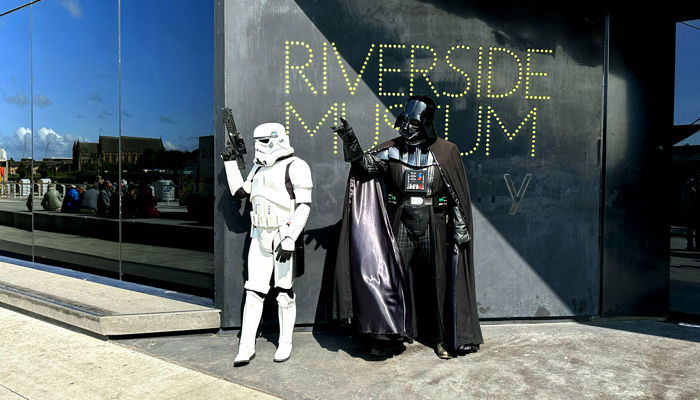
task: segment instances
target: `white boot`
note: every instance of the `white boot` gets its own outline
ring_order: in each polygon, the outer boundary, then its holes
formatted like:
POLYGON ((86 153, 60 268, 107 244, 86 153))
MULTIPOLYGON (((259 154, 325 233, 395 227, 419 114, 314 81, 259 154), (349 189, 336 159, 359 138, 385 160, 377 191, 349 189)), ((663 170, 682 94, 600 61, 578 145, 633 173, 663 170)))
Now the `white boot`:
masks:
POLYGON ((283 362, 289 359, 292 351, 292 337, 296 316, 296 310, 295 297, 291 298, 285 293, 280 293, 277 298, 278 306, 278 316, 280 324, 279 346, 274 356, 274 362, 283 362))
POLYGON ((246 290, 246 300, 243 313, 241 336, 238 353, 234 361, 234 366, 240 366, 248 364, 255 356, 255 342, 257 330, 261 319, 263 308, 264 299, 252 291, 246 290))

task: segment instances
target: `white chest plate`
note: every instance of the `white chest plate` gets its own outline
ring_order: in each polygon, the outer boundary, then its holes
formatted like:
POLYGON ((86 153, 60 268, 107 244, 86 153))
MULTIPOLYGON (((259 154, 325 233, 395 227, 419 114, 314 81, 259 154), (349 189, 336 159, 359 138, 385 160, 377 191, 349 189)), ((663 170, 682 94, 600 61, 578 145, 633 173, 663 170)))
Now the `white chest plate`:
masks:
POLYGON ((275 227, 283 225, 287 223, 291 220, 295 206, 295 201, 291 199, 285 183, 286 172, 288 164, 293 161, 293 157, 278 162, 268 167, 261 167, 255 174, 252 181, 250 196, 253 210, 251 213, 251 219, 254 226, 269 227, 275 227))

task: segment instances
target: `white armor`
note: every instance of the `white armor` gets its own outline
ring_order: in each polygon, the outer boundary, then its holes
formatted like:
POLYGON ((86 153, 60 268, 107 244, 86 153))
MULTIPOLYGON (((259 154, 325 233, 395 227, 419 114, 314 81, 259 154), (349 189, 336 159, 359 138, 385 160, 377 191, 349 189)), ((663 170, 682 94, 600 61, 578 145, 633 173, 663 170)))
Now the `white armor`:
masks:
MULTIPOLYGON (((269 123, 258 126, 254 132, 256 155, 256 163, 244 182, 235 161, 224 162, 230 190, 234 195, 241 190, 251 197, 251 244, 248 256, 248 278, 245 284, 246 296, 239 349, 234 365, 245 365, 255 356, 255 337, 262 313, 264 299, 260 294, 266 295, 270 289, 270 281, 274 271, 274 286, 283 289, 292 289, 292 267, 293 255, 284 262, 279 261, 279 255, 282 251, 291 252, 307 220, 310 209, 312 184, 311 172, 307 163, 293 154, 286 131, 281 124, 269 123)), ((281 291, 277 297, 280 326, 280 344, 274 357, 275 361, 285 361, 289 358, 292 347, 292 335, 296 314, 296 296, 292 297, 281 291)))

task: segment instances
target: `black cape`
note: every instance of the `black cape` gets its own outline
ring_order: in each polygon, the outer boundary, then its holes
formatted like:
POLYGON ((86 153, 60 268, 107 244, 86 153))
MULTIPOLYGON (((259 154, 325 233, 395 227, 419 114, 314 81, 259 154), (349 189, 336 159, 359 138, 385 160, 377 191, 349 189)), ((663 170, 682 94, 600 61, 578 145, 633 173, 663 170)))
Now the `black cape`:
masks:
MULTIPOLYGON (((404 268, 398 247, 393 233, 398 226, 401 207, 389 216, 385 205, 381 182, 377 177, 365 177, 352 168, 350 174, 346 191, 336 264, 335 316, 343 321, 353 320, 361 332, 386 335, 400 335, 406 338, 414 338, 414 294, 411 287, 425 282, 411 282, 408 270, 404 268)), ((473 240, 456 254, 453 250, 454 242, 451 227, 445 223, 444 214, 431 214, 431 226, 435 249, 436 284, 446 343, 451 348, 483 343, 476 306, 473 260, 473 240)), ((456 145, 439 138, 430 147, 437 162, 443 182, 450 192, 453 202, 458 205, 467 219, 470 236, 474 237, 468 182, 462 161, 456 145)), ((375 147, 372 152, 403 145, 403 138, 399 137, 375 147)))

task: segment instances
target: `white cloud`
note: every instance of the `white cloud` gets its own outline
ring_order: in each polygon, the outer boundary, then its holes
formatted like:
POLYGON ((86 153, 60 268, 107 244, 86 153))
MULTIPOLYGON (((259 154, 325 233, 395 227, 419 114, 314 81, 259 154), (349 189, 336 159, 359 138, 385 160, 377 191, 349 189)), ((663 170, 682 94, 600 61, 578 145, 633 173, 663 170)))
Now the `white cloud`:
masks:
POLYGON ((81 18, 82 16, 82 10, 77 0, 61 0, 61 4, 64 8, 70 12, 73 17, 77 18, 81 18))
POLYGON ((37 137, 34 143, 35 147, 35 158, 38 159, 43 158, 47 143, 49 145, 48 154, 49 157, 70 157, 72 154, 72 146, 75 140, 79 140, 83 142, 88 141, 83 136, 70 134, 60 135, 52 129, 42 127, 37 132, 37 137))
POLYGON ((14 134, 6 135, 0 132, 0 148, 6 150, 8 159, 11 158, 18 160, 21 158, 24 151, 24 157, 31 157, 31 144, 32 136, 30 130, 24 127, 21 127, 15 131, 14 134), (26 148, 24 147, 26 142, 26 148))
POLYGON ((169 141, 164 141, 163 144, 165 150, 179 150, 179 148, 171 142, 169 141))
MULTIPOLYGON (((47 157, 71 157, 73 143, 77 140, 84 142, 90 142, 87 138, 81 136, 68 133, 62 135, 50 128, 42 127, 36 133, 34 140, 34 157, 37 161, 43 159, 46 149, 47 142, 49 145, 47 157)), ((32 133, 28 128, 20 127, 15 131, 14 135, 10 136, 3 135, 0 131, 0 147, 5 149, 8 154, 8 158, 13 158, 18 161, 24 153, 25 158, 32 157, 32 133)))
POLYGON ((31 143, 31 138, 32 134, 30 129, 23 127, 21 127, 17 129, 15 133, 16 137, 18 143, 31 143))

